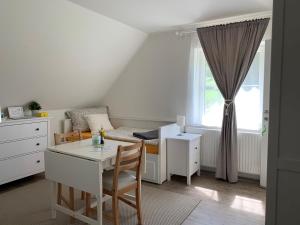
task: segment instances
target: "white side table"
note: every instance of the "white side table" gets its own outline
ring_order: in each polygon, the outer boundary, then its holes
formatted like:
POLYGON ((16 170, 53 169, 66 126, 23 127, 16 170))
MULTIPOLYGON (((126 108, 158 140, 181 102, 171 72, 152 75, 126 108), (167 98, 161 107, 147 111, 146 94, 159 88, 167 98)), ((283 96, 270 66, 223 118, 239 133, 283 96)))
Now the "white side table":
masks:
POLYGON ((168 181, 170 181, 172 175, 179 175, 187 177, 187 185, 191 185, 191 177, 196 171, 198 176, 200 176, 200 142, 201 134, 195 134, 183 133, 183 134, 167 137, 167 177, 168 181))

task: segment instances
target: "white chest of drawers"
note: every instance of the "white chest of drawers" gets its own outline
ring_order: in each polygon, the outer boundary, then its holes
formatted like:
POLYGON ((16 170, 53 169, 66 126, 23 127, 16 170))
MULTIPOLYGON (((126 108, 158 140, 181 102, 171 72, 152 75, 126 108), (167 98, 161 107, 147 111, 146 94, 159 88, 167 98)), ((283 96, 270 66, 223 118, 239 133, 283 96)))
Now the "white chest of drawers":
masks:
POLYGON ((187 184, 190 185, 191 183, 191 176, 197 172, 200 176, 200 141, 201 135, 184 133, 180 136, 173 136, 167 138, 167 168, 168 180, 170 180, 173 174, 179 175, 187 177, 187 184))
POLYGON ((10 120, 3 121, 0 124, 0 185, 18 179, 35 174, 40 173, 44 171, 44 152, 47 148, 49 140, 49 118, 30 118, 32 119, 10 120))

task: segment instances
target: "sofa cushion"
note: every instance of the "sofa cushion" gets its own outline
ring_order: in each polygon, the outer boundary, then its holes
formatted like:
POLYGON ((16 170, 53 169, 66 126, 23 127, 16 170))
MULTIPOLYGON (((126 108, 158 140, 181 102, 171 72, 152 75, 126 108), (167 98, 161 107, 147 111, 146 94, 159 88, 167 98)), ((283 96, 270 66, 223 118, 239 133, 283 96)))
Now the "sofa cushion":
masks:
POLYGON ((87 122, 85 118, 86 115, 93 114, 107 114, 107 107, 100 107, 96 108, 92 108, 76 109, 69 111, 66 112, 67 117, 71 119, 73 131, 79 130, 80 131, 88 131, 90 130, 87 122))
POLYGON ((90 114, 85 116, 87 122, 92 133, 100 131, 102 127, 105 130, 112 130, 114 129, 111 124, 110 122, 107 114, 90 114))

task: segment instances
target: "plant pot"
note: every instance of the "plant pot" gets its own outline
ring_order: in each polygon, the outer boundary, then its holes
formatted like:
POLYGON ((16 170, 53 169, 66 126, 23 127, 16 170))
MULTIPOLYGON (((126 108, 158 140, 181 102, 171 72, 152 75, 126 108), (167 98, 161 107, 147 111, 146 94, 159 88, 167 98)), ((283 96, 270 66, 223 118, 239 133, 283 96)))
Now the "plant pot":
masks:
POLYGON ((41 110, 32 110, 32 116, 36 116, 40 111, 41 110))

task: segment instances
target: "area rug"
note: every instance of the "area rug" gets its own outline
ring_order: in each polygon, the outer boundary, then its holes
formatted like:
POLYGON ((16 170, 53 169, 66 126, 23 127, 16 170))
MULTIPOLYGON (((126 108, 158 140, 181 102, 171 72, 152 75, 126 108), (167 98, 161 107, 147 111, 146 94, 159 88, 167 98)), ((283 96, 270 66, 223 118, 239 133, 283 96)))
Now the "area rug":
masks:
MULTIPOLYGON (((30 182, 25 185, 9 190, 0 190, 0 220, 2 225, 66 225, 70 224, 69 217, 59 212, 57 214, 57 218, 54 220, 50 218, 50 193, 49 182, 43 179, 34 182, 30 182)), ((146 225, 179 225, 183 223, 196 206, 200 203, 200 199, 198 198, 163 190, 147 185, 142 185, 142 202, 143 224, 146 225)), ((122 225, 137 225, 137 220, 135 212, 132 208, 120 202, 120 220, 122 225)), ((104 225, 108 225, 113 224, 109 221, 104 220, 104 225)), ((106 210, 110 210, 110 204, 108 201, 106 210)), ((76 220, 75 225, 84 224, 76 220)), ((78 198, 77 205, 83 204, 78 198)), ((79 193, 76 194, 79 198, 79 193)))

